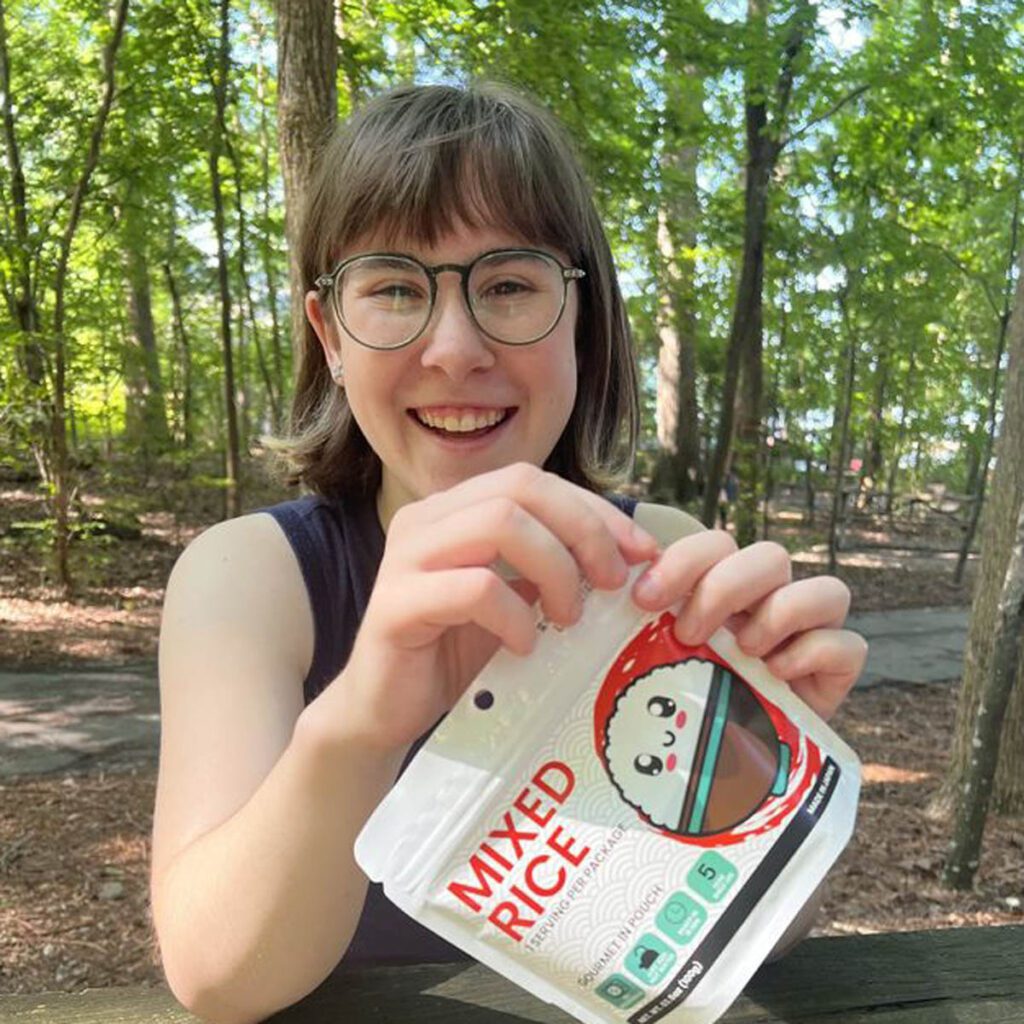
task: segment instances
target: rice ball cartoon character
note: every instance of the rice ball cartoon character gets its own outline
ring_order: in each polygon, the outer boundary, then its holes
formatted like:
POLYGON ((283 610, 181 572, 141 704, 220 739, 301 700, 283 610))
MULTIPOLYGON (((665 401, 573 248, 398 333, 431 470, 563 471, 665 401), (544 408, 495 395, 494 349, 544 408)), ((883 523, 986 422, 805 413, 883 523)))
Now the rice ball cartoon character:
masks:
POLYGON ((620 797, 654 827, 681 839, 729 843, 778 824, 795 805, 819 759, 780 710, 759 696, 719 655, 707 647, 687 648, 674 639, 672 615, 649 625, 629 643, 610 670, 595 704, 595 739, 602 762, 620 797))

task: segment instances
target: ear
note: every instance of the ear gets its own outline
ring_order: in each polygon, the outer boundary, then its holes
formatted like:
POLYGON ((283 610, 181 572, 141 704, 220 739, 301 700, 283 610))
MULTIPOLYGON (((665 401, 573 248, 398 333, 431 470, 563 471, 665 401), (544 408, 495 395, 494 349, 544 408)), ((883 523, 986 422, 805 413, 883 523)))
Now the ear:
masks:
POLYGON ((339 348, 333 327, 325 317, 323 306, 320 300, 319 293, 315 290, 311 290, 306 293, 304 303, 306 315, 317 336, 323 350, 327 365, 333 374, 335 369, 341 365, 341 358, 339 348))

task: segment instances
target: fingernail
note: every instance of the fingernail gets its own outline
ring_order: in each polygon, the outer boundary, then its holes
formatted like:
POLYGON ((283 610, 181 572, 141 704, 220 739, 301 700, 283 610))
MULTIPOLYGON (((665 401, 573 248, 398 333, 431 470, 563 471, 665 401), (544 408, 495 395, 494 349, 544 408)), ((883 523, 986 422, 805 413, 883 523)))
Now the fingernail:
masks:
POLYGON ((646 603, 654 603, 661 599, 661 582, 657 574, 652 570, 647 570, 638 579, 634 588, 634 594, 640 600, 646 603))

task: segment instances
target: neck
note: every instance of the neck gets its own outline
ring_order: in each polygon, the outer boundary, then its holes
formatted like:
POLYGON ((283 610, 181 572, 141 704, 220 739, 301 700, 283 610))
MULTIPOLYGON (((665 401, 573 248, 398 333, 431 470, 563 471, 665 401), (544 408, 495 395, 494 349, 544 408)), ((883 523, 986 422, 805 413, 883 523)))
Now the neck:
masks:
POLYGON ((384 473, 381 485, 376 497, 376 507, 378 516, 383 532, 387 534, 391 520, 396 513, 402 506, 416 500, 409 493, 388 474, 384 473))

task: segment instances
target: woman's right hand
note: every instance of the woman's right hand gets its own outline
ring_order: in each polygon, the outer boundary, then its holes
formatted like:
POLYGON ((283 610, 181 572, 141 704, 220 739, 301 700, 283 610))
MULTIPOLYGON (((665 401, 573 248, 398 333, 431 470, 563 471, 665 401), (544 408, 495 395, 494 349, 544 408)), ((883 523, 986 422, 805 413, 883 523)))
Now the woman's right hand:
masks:
POLYGON ((536 641, 536 613, 532 605, 538 597, 544 614, 557 625, 572 625, 580 616, 581 575, 597 589, 614 590, 626 582, 628 566, 656 558, 658 543, 608 500, 525 462, 480 475, 400 509, 390 523, 385 550, 370 600, 345 671, 313 704, 337 705, 319 712, 381 750, 395 750, 411 744, 449 710, 501 644, 520 656, 530 653, 536 641), (500 559, 520 577, 509 581, 495 570, 500 559))

